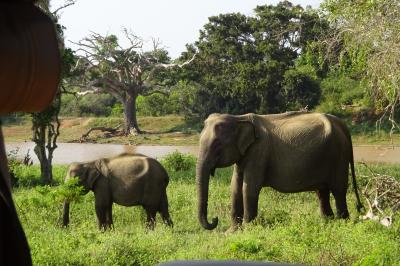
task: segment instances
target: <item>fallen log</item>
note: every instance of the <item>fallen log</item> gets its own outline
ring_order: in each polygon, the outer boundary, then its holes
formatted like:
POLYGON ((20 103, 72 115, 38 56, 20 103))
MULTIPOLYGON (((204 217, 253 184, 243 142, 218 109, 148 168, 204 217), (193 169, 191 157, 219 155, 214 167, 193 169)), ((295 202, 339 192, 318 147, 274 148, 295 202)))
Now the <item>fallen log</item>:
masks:
POLYGON ((118 125, 118 126, 114 128, 104 127, 93 127, 91 128, 85 133, 80 137, 80 142, 84 142, 86 141, 88 137, 91 132, 96 131, 107 132, 113 135, 117 135, 119 129, 121 125, 118 125))

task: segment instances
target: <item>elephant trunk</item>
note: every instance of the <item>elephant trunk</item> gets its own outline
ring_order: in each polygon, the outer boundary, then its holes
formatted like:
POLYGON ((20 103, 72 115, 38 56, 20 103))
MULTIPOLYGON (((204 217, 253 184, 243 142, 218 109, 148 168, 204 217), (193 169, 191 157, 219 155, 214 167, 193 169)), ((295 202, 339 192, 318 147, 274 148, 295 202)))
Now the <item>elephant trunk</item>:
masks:
POLYGON ((217 227, 218 221, 218 217, 213 218, 210 224, 207 219, 208 195, 209 185, 209 181, 211 170, 207 164, 202 158, 202 153, 200 153, 199 159, 196 166, 196 183, 198 199, 198 217, 199 221, 204 228, 208 230, 211 230, 217 227))
POLYGON ((63 226, 68 226, 69 222, 69 211, 70 203, 66 200, 65 199, 63 206, 63 226))

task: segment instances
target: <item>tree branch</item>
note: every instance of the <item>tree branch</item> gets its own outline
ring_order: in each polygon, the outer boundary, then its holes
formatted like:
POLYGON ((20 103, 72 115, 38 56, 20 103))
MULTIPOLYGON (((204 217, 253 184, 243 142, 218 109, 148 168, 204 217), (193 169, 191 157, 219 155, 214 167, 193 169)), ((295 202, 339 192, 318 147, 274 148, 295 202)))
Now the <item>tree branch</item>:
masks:
POLYGON ((158 87, 157 89, 153 89, 148 91, 142 92, 141 95, 145 96, 149 96, 157 93, 160 94, 164 95, 165 96, 169 96, 169 92, 167 90, 163 89, 162 90, 160 86, 156 86, 158 87))
POLYGON ((56 17, 58 12, 62 10, 63 9, 75 4, 77 2, 74 0, 68 0, 67 3, 62 6, 58 7, 56 10, 51 13, 52 15, 56 17))
POLYGON ((151 81, 154 79, 156 72, 162 69, 169 69, 174 68, 176 67, 181 68, 193 62, 197 54, 197 52, 196 52, 191 59, 181 64, 171 63, 173 64, 162 64, 164 63, 157 64, 152 68, 148 76, 144 82, 145 85, 146 83, 146 86, 150 86, 151 81))

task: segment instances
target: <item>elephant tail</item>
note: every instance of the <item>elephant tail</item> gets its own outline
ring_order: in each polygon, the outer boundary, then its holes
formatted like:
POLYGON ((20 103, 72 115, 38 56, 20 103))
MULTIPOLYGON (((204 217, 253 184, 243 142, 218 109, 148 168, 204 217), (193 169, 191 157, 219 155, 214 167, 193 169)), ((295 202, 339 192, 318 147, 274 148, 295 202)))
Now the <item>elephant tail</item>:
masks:
POLYGON ((364 207, 361 202, 358 191, 358 188, 356 180, 354 163, 353 146, 350 138, 350 145, 351 143, 350 150, 350 165, 351 169, 352 179, 353 186, 357 201, 357 203, 356 207, 358 212, 360 213, 361 209, 365 208, 364 207))

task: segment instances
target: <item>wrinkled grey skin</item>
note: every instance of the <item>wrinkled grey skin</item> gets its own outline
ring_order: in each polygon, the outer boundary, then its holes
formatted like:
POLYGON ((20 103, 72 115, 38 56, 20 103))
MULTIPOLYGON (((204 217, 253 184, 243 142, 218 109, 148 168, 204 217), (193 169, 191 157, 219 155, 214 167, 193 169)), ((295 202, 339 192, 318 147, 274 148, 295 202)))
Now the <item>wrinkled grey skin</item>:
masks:
MULTIPOLYGON (((127 154, 126 153, 115 157, 102 159, 85 163, 72 163, 69 167, 67 174, 66 180, 72 177, 79 177, 80 183, 85 189, 86 193, 92 190, 95 196, 95 208, 98 220, 100 231, 113 227, 112 212, 112 205, 114 203, 124 206, 130 206, 141 205, 146 210, 147 216, 147 226, 150 230, 154 228, 156 212, 159 212, 165 224, 172 226, 173 224, 168 211, 168 202, 166 190, 169 180, 168 174, 160 163, 156 160, 140 154, 127 154)), ((69 202, 64 202, 63 223, 66 227, 69 222, 69 202)))
POLYGON ((319 199, 322 216, 334 216, 329 200, 331 192, 334 195, 338 218, 349 218, 346 200, 346 195, 348 184, 349 164, 352 171, 352 179, 357 199, 357 210, 362 207, 358 194, 354 171, 353 153, 351 137, 345 124, 335 116, 325 114, 306 112, 289 112, 284 114, 264 115, 251 114, 236 116, 224 114, 212 114, 206 119, 204 128, 200 137, 200 147, 199 156, 196 168, 196 179, 198 199, 198 214, 200 223, 205 229, 212 230, 217 226, 219 218, 215 217, 210 224, 207 218, 209 178, 214 174, 215 168, 219 168, 234 165, 234 170, 231 182, 231 214, 232 226, 230 230, 236 230, 243 222, 247 223, 253 220, 257 215, 259 193, 262 187, 271 187, 281 192, 290 193, 306 191, 316 191, 319 199))

